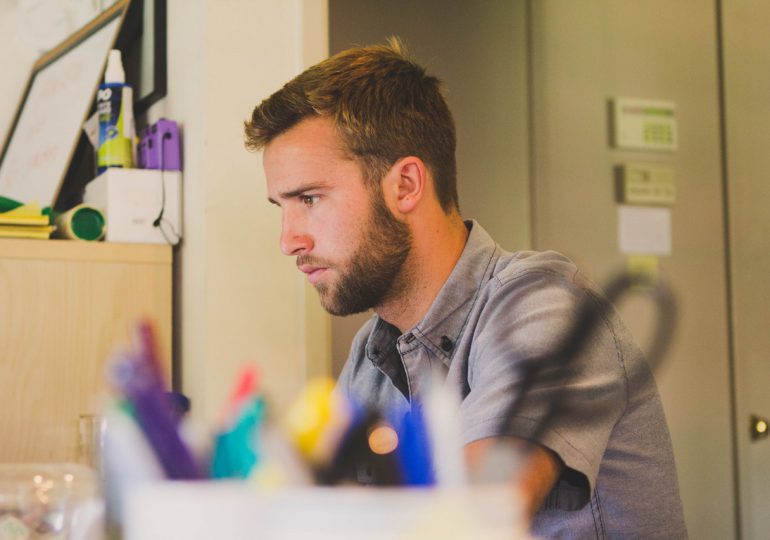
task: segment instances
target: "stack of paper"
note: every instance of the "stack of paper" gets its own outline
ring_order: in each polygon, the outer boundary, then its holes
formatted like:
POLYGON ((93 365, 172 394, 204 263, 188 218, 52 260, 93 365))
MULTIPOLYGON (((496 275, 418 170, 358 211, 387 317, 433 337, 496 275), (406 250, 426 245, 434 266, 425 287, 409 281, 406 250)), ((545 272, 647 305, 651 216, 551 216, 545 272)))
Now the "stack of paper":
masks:
POLYGON ((0 233, 0 237, 25 238, 48 239, 56 227, 50 224, 49 216, 45 214, 37 203, 22 204, 0 196, 0 233))

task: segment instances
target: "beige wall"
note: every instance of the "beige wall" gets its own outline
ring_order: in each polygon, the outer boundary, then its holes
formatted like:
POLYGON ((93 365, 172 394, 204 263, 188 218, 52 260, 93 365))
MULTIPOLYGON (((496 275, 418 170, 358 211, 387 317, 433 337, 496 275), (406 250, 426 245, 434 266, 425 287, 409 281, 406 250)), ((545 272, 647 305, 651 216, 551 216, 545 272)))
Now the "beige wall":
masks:
MULTIPOLYGON (((672 214, 673 255, 660 259, 662 273, 670 280, 680 303, 680 318, 673 348, 657 377, 671 428, 690 537, 724 539, 733 537, 733 498, 725 262, 723 229, 715 4, 706 0, 669 1, 597 0, 576 3, 568 0, 540 0, 532 3, 533 60, 534 236, 536 249, 556 249, 573 256, 600 282, 626 264, 618 249, 616 205, 613 201, 613 165, 634 161, 665 163, 676 169, 678 196, 672 214), (608 147, 606 99, 614 96, 672 100, 676 103, 680 142, 675 153, 619 151, 608 147)), ((622 312, 642 343, 648 333, 650 311, 641 300, 622 305, 622 312)))

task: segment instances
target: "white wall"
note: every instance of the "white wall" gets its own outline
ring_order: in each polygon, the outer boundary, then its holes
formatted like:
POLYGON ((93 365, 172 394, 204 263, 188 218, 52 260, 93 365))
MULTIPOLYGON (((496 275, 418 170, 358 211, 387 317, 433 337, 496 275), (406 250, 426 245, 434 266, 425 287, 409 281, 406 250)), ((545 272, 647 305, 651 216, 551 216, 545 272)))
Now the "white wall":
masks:
POLYGON ((278 408, 292 399, 308 376, 329 371, 328 318, 290 259, 280 254, 278 247, 280 221, 278 211, 267 203, 260 156, 247 153, 243 146, 243 125, 254 106, 307 66, 323 58, 327 50, 326 2, 294 0, 281 2, 242 0, 170 0, 168 6, 168 96, 149 111, 150 121, 166 116, 181 123, 183 134, 185 232, 183 244, 177 255, 176 305, 177 356, 183 390, 192 397, 194 412, 209 421, 215 417, 226 399, 240 366, 251 361, 264 367, 264 387, 278 408))

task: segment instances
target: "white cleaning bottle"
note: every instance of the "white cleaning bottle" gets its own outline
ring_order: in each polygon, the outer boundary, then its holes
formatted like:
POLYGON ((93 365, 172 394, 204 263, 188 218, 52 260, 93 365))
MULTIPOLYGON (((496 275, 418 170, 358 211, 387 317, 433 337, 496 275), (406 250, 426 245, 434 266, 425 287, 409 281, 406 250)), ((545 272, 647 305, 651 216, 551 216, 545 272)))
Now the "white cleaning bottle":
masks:
POLYGON ((125 79, 120 50, 112 49, 109 55, 103 83, 99 87, 97 95, 97 111, 99 123, 99 132, 97 152, 97 165, 99 174, 109 167, 133 168, 133 147, 135 138, 133 108, 133 92, 131 87, 125 83, 125 79))

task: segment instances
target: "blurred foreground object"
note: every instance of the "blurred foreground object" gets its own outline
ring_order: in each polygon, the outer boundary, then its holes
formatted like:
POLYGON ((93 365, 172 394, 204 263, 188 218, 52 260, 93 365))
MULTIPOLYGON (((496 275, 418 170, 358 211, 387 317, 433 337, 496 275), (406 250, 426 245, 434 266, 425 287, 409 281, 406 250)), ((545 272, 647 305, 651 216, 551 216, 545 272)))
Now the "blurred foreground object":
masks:
POLYGON ((104 538, 104 504, 98 492, 98 480, 95 471, 85 466, 69 464, 0 464, 0 539, 42 540, 46 539, 97 540, 104 538))
POLYGON ((517 512, 519 505, 514 491, 507 486, 489 486, 467 489, 334 487, 314 487, 257 491, 245 485, 234 483, 163 482, 138 486, 127 494, 125 540, 141 540, 159 538, 166 540, 225 538, 229 540, 311 538, 315 540, 471 539, 518 540, 530 538, 517 512))

